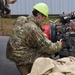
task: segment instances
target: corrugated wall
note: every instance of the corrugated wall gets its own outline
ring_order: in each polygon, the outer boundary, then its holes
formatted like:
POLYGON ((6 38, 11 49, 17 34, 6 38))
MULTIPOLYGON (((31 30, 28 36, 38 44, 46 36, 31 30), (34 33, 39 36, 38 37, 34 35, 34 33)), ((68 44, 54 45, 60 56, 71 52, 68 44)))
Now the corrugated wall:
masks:
POLYGON ((33 10, 33 5, 35 5, 37 3, 42 2, 46 3, 49 7, 49 14, 62 14, 63 12, 68 13, 74 11, 75 11, 75 0, 16 0, 18 1, 14 4, 10 4, 10 7, 12 15, 16 14, 15 15, 19 14, 17 15, 21 14, 25 15, 26 13, 27 15, 31 14, 32 8, 33 10))

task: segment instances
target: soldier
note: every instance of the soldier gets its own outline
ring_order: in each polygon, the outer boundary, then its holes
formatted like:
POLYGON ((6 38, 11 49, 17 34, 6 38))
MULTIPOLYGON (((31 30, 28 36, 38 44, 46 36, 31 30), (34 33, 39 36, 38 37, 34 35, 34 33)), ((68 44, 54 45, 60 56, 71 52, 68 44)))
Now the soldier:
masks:
POLYGON ((44 31, 41 26, 41 24, 47 17, 48 19, 48 10, 49 12, 48 6, 44 3, 39 3, 35 5, 34 5, 32 13, 33 14, 27 17, 23 17, 25 16, 18 17, 17 21, 15 22, 13 30, 8 42, 7 47, 6 55, 8 59, 15 62, 17 67, 21 73, 22 75, 26 75, 31 71, 32 65, 35 59, 37 59, 39 57, 49 57, 54 54, 60 51, 62 47, 62 43, 58 41, 56 43, 52 43, 46 36, 43 32, 44 31))

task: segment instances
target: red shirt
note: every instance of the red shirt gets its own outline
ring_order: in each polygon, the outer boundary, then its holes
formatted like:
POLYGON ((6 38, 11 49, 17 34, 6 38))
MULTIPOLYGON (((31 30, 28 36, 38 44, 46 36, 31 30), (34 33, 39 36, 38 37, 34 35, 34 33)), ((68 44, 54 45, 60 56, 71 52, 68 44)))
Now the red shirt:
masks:
POLYGON ((47 36, 49 40, 50 38, 50 24, 47 24, 41 27, 44 29, 44 32, 47 36))

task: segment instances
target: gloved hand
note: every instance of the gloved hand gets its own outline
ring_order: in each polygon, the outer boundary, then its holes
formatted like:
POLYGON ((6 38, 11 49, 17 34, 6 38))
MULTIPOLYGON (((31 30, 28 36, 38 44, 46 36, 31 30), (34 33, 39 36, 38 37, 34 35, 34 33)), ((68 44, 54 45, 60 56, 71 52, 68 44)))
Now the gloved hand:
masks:
POLYGON ((60 39, 60 42, 62 42, 62 46, 64 46, 64 42, 63 39, 60 39))

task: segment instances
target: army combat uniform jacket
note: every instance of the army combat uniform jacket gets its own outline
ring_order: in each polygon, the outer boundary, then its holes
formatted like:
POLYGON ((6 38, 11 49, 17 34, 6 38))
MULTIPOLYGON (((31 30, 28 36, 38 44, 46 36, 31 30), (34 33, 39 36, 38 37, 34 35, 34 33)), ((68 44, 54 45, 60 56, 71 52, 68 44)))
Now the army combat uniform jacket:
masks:
POLYGON ((13 61, 18 65, 30 63, 33 63, 36 58, 41 57, 50 57, 50 55, 54 54, 60 51, 62 47, 61 44, 61 42, 53 43, 44 35, 42 30, 39 24, 37 24, 34 17, 33 16, 29 16, 27 17, 21 16, 20 18, 19 16, 15 23, 13 29, 12 33, 9 39, 7 46, 6 54, 7 58, 13 61))

